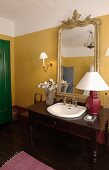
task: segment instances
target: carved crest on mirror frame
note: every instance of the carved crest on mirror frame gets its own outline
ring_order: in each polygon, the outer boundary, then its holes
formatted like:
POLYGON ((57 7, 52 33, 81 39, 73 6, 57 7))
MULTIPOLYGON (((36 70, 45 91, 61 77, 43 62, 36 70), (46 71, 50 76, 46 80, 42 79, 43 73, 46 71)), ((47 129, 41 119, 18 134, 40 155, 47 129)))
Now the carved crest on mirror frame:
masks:
POLYGON ((62 23, 59 28, 68 28, 66 27, 71 28, 73 28, 78 26, 82 26, 85 25, 83 26, 90 24, 88 23, 93 24, 97 27, 99 27, 101 24, 101 20, 97 18, 91 18, 91 15, 89 15, 83 20, 81 20, 81 14, 76 11, 78 10, 74 10, 73 14, 71 18, 69 16, 68 19, 65 21, 61 21, 62 23))

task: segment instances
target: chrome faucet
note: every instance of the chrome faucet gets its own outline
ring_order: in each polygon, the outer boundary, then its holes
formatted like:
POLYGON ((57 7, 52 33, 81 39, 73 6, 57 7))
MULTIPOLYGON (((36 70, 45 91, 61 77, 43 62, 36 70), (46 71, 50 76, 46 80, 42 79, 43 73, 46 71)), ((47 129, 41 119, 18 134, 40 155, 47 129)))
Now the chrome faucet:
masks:
POLYGON ((67 101, 67 97, 64 97, 63 100, 64 105, 65 105, 67 101))
POLYGON ((77 107, 77 101, 76 100, 74 101, 75 107, 77 107))
POLYGON ((73 106, 72 104, 76 105, 75 106, 76 108, 77 106, 77 100, 75 98, 71 98, 73 99, 69 101, 68 102, 67 97, 64 96, 63 99, 64 106, 65 104, 69 104, 69 106, 73 106))
POLYGON ((74 106, 77 107, 77 101, 74 96, 72 99, 72 104, 76 105, 74 106))

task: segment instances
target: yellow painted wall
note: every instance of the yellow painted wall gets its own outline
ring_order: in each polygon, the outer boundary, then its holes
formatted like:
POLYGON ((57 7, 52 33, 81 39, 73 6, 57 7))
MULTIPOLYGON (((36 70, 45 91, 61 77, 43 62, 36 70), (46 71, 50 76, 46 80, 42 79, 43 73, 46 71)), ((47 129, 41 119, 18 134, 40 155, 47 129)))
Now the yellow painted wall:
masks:
MULTIPOLYGON (((58 42, 57 38, 58 32, 58 28, 50 28, 52 29, 48 29, 21 36, 15 38, 15 97, 16 105, 23 106, 27 106, 33 103, 33 96, 36 91, 44 94, 44 90, 42 89, 38 89, 37 84, 48 79, 49 78, 54 78, 56 81, 57 71, 57 42, 58 42), (48 72, 44 72, 42 68, 42 62, 39 58, 41 52, 45 51, 49 57, 50 58, 46 60, 54 62, 52 68, 48 68, 48 72)), ((109 84, 109 75, 108 77, 109 71, 109 57, 105 57, 105 52, 106 50, 109 46, 109 15, 99 17, 102 21, 101 32, 100 37, 100 72, 105 81, 109 84)))
POLYGON ((57 44, 58 28, 51 28, 53 29, 49 29, 33 33, 21 36, 15 38, 15 81, 16 83, 15 88, 16 94, 15 92, 16 105, 21 106, 27 106, 31 104, 33 104, 33 99, 35 91, 36 92, 43 93, 44 95, 44 90, 37 87, 38 83, 42 82, 49 79, 50 78, 54 78, 52 79, 56 80, 57 68, 57 44), (53 64, 52 68, 48 68, 48 71, 46 72, 43 71, 42 66, 42 60, 39 59, 40 53, 43 52, 43 51, 47 53, 47 54, 49 58, 45 60, 47 62, 49 61, 53 63, 53 64))
POLYGON ((0 39, 7 40, 11 41, 10 42, 10 56, 11 70, 11 86, 12 100, 12 105, 15 105, 15 76, 14 61, 14 38, 9 36, 3 35, 0 34, 0 39))
MULTIPOLYGON (((109 46, 109 15, 104 15, 106 16, 101 16, 100 18, 102 21, 102 23, 100 37, 100 73, 108 85, 109 85, 109 56, 105 56, 105 53, 107 49, 109 46)), ((104 97, 102 95, 106 94, 105 93, 105 91, 101 92, 101 99, 102 105, 103 103, 104 97)), ((109 94, 109 90, 107 93, 109 94)), ((109 104, 109 101, 108 102, 109 104)))
MULTIPOLYGON (((44 94, 44 90, 42 89, 38 89, 37 86, 38 83, 48 79, 49 78, 54 78, 56 81, 57 71, 57 42, 58 28, 53 28, 45 30, 44 30, 37 32, 13 38, 13 37, 2 35, 0 35, 0 39, 3 39, 10 40, 11 48, 11 81, 12 89, 11 87, 12 93, 12 104, 15 105, 15 104, 21 106, 27 106, 33 103, 33 96, 36 91, 44 94), (42 51, 45 51, 49 57, 50 58, 45 61, 50 61, 54 62, 52 68, 48 68, 48 72, 44 72, 42 68, 42 62, 43 61, 39 60, 39 56, 42 51), (15 50, 15 58, 14 55, 14 48, 15 50), (14 41, 15 43, 15 49, 14 46, 14 41), (15 61, 15 66, 14 64, 15 61)), ((109 15, 99 17, 102 21, 101 31, 100 38, 100 72, 105 81, 109 84, 109 57, 106 57, 105 54, 106 49, 109 47, 109 15)), ((104 95, 105 92, 100 93, 104 95)), ((102 96, 102 100, 103 102, 103 98, 102 96)))
POLYGON ((100 47, 101 54, 100 57, 100 72, 101 74, 108 84, 109 84, 109 56, 105 56, 105 51, 106 53, 107 48, 109 48, 109 15, 104 16, 100 17, 102 21, 101 32, 100 47))

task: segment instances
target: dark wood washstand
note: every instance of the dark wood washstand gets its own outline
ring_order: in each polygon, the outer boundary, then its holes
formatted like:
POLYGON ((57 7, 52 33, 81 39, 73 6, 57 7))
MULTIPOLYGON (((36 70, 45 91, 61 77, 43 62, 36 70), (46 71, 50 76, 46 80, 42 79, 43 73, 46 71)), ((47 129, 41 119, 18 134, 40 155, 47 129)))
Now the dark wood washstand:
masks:
POLYGON ((107 146, 108 140, 108 118, 109 110, 101 107, 101 109, 99 115, 95 121, 93 122, 85 121, 84 118, 85 115, 89 113, 88 112, 87 110, 81 117, 74 119, 69 119, 52 116, 51 114, 47 112, 47 107, 48 107, 45 102, 41 102, 37 103, 28 107, 27 109, 29 112, 30 127, 31 141, 31 146, 34 147, 33 144, 33 138, 34 134, 33 131, 34 125, 39 124, 46 126, 50 128, 53 128, 60 131, 72 134, 79 137, 90 141, 90 146, 91 150, 90 152, 92 157, 92 161, 91 166, 92 164, 92 169, 94 170, 95 168, 97 157, 97 136, 100 131, 103 130, 105 131, 105 143, 107 146))

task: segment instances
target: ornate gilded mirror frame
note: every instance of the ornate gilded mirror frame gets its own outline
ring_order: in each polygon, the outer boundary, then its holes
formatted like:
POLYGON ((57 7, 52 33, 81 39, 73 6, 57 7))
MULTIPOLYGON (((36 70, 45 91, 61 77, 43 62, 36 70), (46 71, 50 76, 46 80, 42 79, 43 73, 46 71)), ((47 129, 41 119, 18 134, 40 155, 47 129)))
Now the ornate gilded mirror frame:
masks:
POLYGON ((80 20, 81 13, 80 15, 77 11, 76 9, 73 13, 73 15, 70 19, 70 17, 65 21, 60 21, 63 23, 59 26, 58 39, 58 69, 57 84, 58 82, 57 96, 65 96, 72 97, 72 96, 76 97, 77 100, 81 102, 84 102, 87 97, 87 96, 81 94, 67 93, 61 92, 61 53, 62 43, 61 45, 62 38, 62 34, 63 30, 76 28, 77 27, 84 27, 90 25, 88 24, 92 24, 94 26, 95 30, 95 43, 96 43, 94 51, 94 69, 95 71, 99 71, 99 58, 100 54, 99 49, 99 36, 100 32, 101 20, 96 18, 91 18, 90 19, 91 15, 88 15, 84 20, 80 20))

